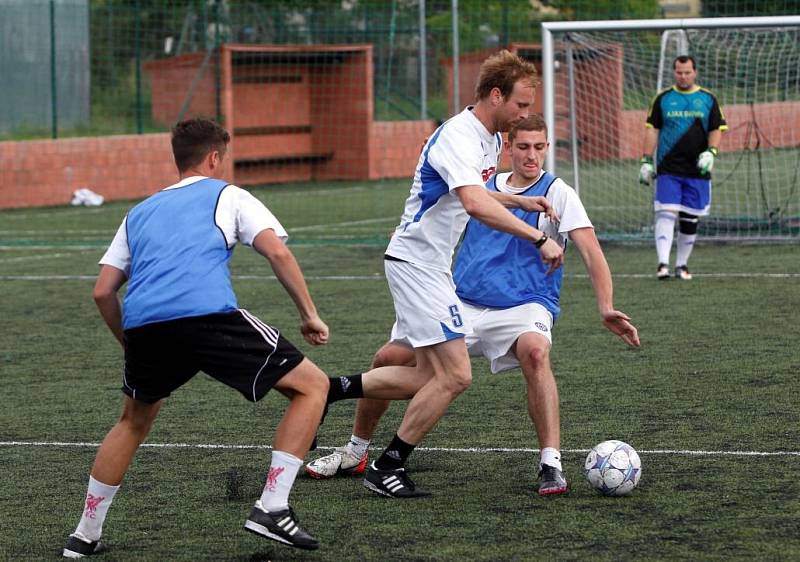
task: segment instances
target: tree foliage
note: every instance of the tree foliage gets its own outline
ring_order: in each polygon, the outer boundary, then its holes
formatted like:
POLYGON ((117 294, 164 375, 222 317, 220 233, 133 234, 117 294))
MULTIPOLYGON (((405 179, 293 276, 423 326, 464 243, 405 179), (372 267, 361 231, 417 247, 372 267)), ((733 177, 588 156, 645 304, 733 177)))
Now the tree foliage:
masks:
POLYGON ((800 0, 704 0, 702 4, 702 15, 705 17, 730 17, 753 16, 769 16, 790 15, 800 13, 800 0))

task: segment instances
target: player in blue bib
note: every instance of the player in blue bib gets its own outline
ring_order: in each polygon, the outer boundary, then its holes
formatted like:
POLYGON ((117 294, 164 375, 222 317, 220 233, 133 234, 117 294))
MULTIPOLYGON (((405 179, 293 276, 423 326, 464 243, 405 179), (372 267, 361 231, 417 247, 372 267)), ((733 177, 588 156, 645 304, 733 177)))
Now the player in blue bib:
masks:
MULTIPOLYGON (((553 271, 532 246, 513 236, 491 228, 474 219, 470 219, 456 259, 454 278, 464 320, 473 330, 465 338, 470 355, 488 358, 492 372, 497 373, 520 367, 527 383, 528 410, 535 427, 541 453, 538 466, 538 493, 542 495, 561 494, 569 489, 560 460, 560 424, 558 392, 549 357, 553 326, 560 313, 559 299, 563 276, 561 268, 553 271)), ((546 125, 540 115, 534 115, 522 121, 509 132, 506 148, 512 163, 512 172, 494 175, 486 186, 490 191, 526 197, 544 196, 561 219, 557 224, 540 212, 510 209, 517 217, 543 232, 564 249, 570 239, 583 259, 595 291, 598 308, 605 326, 631 346, 639 346, 638 332, 624 313, 614 309, 611 274, 588 217, 575 191, 560 179, 542 170, 548 145, 546 125)), ((337 474, 362 474, 367 464, 367 447, 381 417, 390 403, 383 400, 360 400, 351 438, 345 446, 308 464, 305 472, 316 478, 329 478, 337 474)), ((372 367, 414 364, 414 353, 394 324, 390 341, 376 353, 372 367)), ((416 382, 409 379, 410 388, 416 382)))
POLYGON ((657 278, 669 279, 669 261, 675 226, 679 218, 675 269, 675 277, 685 280, 691 279, 687 264, 697 236, 699 217, 709 214, 711 198, 711 171, 718 152, 722 133, 727 127, 722 111, 714 95, 709 91, 696 85, 696 62, 691 56, 680 56, 672 62, 676 85, 658 94, 651 105, 646 122, 647 129, 639 178, 641 183, 649 186, 656 177, 654 201, 655 219, 655 241, 658 259, 657 278), (652 155, 657 146, 655 168, 652 155))
POLYGON ((100 540, 106 514, 140 444, 145 440, 165 399, 200 371, 240 392, 249 401, 256 402, 274 388, 289 398, 289 405, 275 431, 266 485, 245 523, 246 529, 260 536, 303 549, 318 549, 318 541, 301 527, 287 500, 297 473, 314 437, 325 403, 329 379, 277 330, 238 306, 227 266, 237 242, 252 247, 266 258, 294 302, 301 317, 303 337, 312 345, 325 344, 329 330, 317 313, 298 264, 286 245, 287 231, 255 196, 218 178, 230 136, 221 126, 210 120, 192 119, 176 124, 172 132, 173 153, 180 180, 135 206, 127 215, 103 258, 93 295, 101 315, 125 351, 122 416, 100 445, 89 479, 83 513, 75 531, 68 538, 62 554, 72 559, 101 553, 105 548, 100 540), (128 287, 123 305, 117 295, 126 282, 128 287))

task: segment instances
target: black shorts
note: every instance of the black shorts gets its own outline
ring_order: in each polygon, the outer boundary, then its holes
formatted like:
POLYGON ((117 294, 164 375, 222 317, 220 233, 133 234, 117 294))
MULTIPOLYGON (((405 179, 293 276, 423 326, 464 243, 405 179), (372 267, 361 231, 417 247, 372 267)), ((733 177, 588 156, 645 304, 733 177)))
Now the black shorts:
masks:
POLYGON ((126 349, 122 391, 133 399, 147 403, 154 403, 168 396, 200 371, 237 390, 250 401, 258 401, 273 387, 278 380, 298 365, 304 358, 303 354, 281 335, 277 329, 266 324, 245 310, 241 309, 232 312, 185 318, 145 325, 124 331, 126 349))

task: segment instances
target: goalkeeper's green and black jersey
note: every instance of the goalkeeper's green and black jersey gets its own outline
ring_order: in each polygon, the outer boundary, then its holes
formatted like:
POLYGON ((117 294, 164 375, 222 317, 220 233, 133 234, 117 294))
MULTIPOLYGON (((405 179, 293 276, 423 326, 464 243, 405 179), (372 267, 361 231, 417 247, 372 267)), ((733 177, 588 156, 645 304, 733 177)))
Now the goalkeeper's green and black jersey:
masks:
POLYGON ((708 90, 698 87, 685 92, 673 87, 659 93, 651 105, 645 125, 659 130, 659 136, 656 161, 658 173, 689 177, 701 177, 696 165, 699 154, 708 148, 708 133, 717 129, 724 131, 727 127, 722 111, 714 95, 708 90))

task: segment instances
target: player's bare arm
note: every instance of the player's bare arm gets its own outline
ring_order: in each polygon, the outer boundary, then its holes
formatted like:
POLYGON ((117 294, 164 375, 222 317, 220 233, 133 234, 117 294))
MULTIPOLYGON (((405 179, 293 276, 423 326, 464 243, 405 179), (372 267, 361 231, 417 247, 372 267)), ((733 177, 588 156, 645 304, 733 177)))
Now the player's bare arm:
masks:
POLYGON ((119 343, 124 347, 122 324, 122 308, 118 293, 119 289, 126 283, 127 277, 123 271, 110 265, 102 265, 93 292, 93 298, 103 319, 119 343))
POLYGON ((551 222, 556 223, 560 220, 555 210, 547 199, 542 196, 524 196, 494 191, 489 191, 489 194, 506 208, 519 208, 527 212, 544 212, 551 222))
POLYGON ((468 185, 457 188, 455 192, 468 214, 492 228, 503 231, 541 245, 539 249, 542 259, 550 266, 548 274, 554 271, 563 264, 563 250, 560 245, 545 236, 544 232, 535 228, 513 215, 501 204, 492 197, 484 187, 468 185))
POLYGON ((613 284, 610 269, 597 239, 593 228, 579 228, 570 232, 570 238, 580 253, 589 276, 594 290, 600 315, 606 328, 631 346, 638 347, 640 343, 637 328, 630 322, 630 318, 624 313, 613 308, 613 284))
POLYGON ((648 127, 646 128, 644 145, 643 154, 650 155, 652 156, 654 153, 658 142, 659 134, 659 129, 652 127, 648 127))
POLYGON ((294 256, 283 241, 275 233, 272 229, 265 229, 256 236, 253 242, 254 249, 268 260, 278 279, 294 302, 300 314, 301 320, 301 332, 308 343, 315 345, 327 344, 329 333, 327 326, 319 317, 309 292, 301 270, 294 256))

